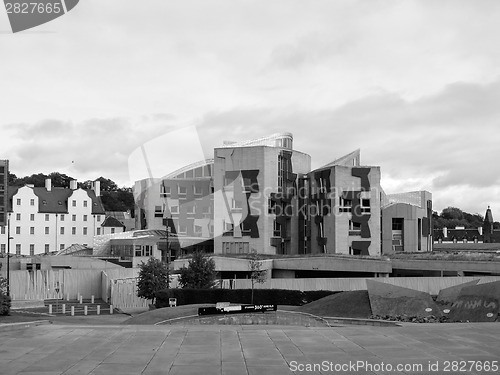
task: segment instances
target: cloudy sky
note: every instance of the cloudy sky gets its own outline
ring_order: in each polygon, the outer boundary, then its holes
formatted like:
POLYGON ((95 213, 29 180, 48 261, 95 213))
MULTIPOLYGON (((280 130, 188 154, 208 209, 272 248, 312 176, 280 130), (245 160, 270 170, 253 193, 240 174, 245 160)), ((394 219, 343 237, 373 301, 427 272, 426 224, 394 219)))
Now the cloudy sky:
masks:
POLYGON ((67 15, 31 30, 12 35, 6 12, 0 9, 0 158, 10 159, 12 172, 19 176, 58 171, 84 181, 102 176, 131 187, 128 159, 139 146, 187 126, 196 126, 205 152, 225 140, 244 140, 283 131, 293 132, 295 149, 311 154, 314 168, 361 147, 363 164, 382 166, 383 186, 387 193, 426 189, 434 194, 434 209, 455 206, 472 213, 482 213, 491 204, 495 220, 500 220, 500 43, 500 1, 430 0, 411 1, 393 0, 272 0, 177 1, 83 0, 67 15))

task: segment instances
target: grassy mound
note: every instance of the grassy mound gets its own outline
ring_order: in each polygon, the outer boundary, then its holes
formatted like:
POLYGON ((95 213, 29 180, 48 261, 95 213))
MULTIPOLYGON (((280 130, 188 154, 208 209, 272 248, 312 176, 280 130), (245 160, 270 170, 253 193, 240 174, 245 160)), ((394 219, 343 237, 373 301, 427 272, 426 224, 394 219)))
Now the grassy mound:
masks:
POLYGON ((372 314, 368 293, 365 289, 361 291, 352 291, 337 293, 333 295, 325 297, 297 308, 296 311, 304 312, 323 317, 339 317, 362 318, 369 318, 372 314))

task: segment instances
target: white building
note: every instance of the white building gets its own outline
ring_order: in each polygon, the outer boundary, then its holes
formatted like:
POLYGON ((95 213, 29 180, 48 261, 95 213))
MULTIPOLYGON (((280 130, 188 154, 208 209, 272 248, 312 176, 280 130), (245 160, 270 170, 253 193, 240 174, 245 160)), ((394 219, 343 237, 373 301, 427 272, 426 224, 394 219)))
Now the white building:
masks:
MULTIPOLYGON (((105 219, 105 212, 100 199, 100 182, 96 181, 92 190, 79 189, 75 180, 71 181, 70 188, 52 187, 51 180, 47 178, 45 187, 35 187, 31 185, 26 185, 22 187, 9 187, 10 238, 10 254, 25 255, 31 255, 62 250, 74 244, 78 244, 86 246, 92 244, 94 235, 101 234, 101 225, 105 219)), ((9 230, 7 226, 0 228, 0 253, 7 253, 7 234, 9 230)))

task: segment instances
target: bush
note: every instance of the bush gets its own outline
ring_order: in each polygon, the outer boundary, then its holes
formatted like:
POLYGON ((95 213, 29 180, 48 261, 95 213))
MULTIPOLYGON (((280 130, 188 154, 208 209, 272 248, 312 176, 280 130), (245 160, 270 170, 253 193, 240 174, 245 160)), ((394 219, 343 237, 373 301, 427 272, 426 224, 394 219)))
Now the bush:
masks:
POLYGON ((0 315, 9 315, 10 313, 11 301, 10 297, 2 294, 0 294, 0 315))
MULTIPOLYGON (((169 298, 177 298, 177 305, 202 304, 214 304, 218 302, 226 302, 246 304, 250 304, 252 289, 167 289, 157 292, 156 307, 159 308, 169 306, 169 298)), ((307 291, 272 289, 254 289, 254 300, 255 304, 266 304, 289 305, 300 306, 334 293, 331 291, 307 291)))

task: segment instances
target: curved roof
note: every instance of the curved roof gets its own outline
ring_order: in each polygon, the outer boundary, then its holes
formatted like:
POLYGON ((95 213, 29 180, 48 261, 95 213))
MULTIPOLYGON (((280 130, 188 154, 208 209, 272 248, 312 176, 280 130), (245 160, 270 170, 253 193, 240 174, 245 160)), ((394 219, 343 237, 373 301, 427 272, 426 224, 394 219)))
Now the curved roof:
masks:
MULTIPOLYGON (((237 147, 256 146, 268 146, 275 147, 277 146, 276 141, 284 139, 287 139, 293 142, 293 134, 288 132, 283 132, 281 133, 276 133, 269 136, 259 138, 251 140, 242 141, 236 142, 225 141, 222 147, 222 148, 226 147, 231 148, 237 147)), ((291 142, 289 146, 279 146, 277 147, 292 148, 291 142)))
POLYGON ((169 174, 162 179, 167 179, 174 178, 179 175, 186 172, 187 171, 195 169, 201 167, 214 164, 214 160, 212 157, 211 159, 207 159, 196 162, 183 167, 169 174))

